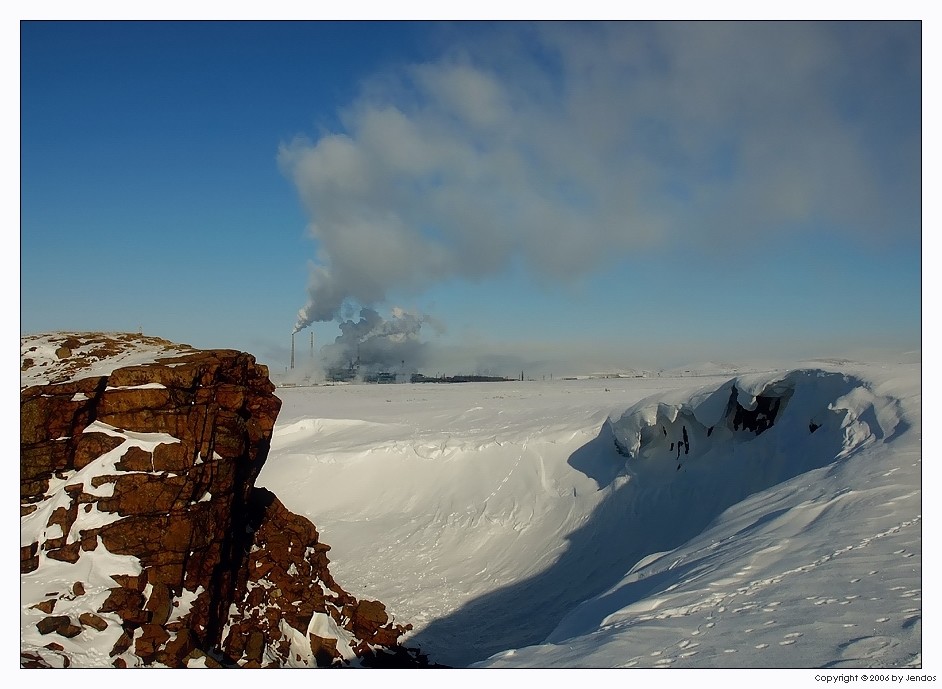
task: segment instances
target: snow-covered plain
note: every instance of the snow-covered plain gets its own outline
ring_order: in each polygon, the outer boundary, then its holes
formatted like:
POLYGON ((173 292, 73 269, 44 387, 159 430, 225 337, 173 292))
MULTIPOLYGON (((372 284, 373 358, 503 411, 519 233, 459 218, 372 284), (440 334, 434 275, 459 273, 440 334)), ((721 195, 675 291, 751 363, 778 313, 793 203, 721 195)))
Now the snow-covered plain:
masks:
POLYGON ((867 364, 843 361, 807 361, 793 365, 761 366, 744 374, 698 366, 695 376, 680 372, 629 378, 467 384, 346 385, 279 388, 283 403, 269 457, 257 482, 276 493, 289 509, 309 517, 331 547, 331 572, 354 596, 381 599, 398 622, 414 624, 410 640, 437 662, 455 667, 910 668, 922 667, 922 469, 920 364, 912 363, 867 364), (731 427, 723 420, 734 384, 742 407, 755 408, 757 394, 781 398, 775 425, 760 434, 731 427))

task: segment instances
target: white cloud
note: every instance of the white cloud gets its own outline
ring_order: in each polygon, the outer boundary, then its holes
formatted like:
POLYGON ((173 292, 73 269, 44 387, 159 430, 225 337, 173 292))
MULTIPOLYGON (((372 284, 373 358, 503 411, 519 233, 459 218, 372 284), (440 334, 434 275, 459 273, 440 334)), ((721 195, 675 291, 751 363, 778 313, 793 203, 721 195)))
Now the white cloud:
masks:
POLYGON ((320 253, 312 274, 309 303, 299 316, 299 326, 336 317, 345 298, 367 305, 382 301, 390 290, 419 291, 448 277, 478 278, 497 273, 519 258, 535 276, 574 279, 629 252, 690 242, 705 247, 760 241, 765 233, 843 227, 849 236, 885 234, 888 219, 919 197, 919 134, 904 128, 919 116, 918 25, 842 25, 809 23, 709 24, 550 24, 499 29, 486 43, 459 45, 440 61, 409 67, 393 79, 379 80, 342 114, 346 131, 311 141, 299 139, 281 149, 280 160, 308 209, 320 253), (871 91, 889 88, 901 101, 888 106, 871 91), (910 71, 895 73, 878 68, 892 59, 910 71), (902 129, 875 119, 889 117, 900 121, 902 129))

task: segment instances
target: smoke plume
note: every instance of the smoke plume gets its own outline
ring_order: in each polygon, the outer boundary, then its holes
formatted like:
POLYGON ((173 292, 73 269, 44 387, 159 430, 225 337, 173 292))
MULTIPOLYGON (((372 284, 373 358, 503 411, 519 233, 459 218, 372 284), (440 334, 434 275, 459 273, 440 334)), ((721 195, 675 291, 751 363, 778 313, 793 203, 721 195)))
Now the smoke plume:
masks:
POLYGON ((329 368, 343 368, 358 364, 361 372, 391 371, 404 373, 417 371, 425 362, 428 344, 419 338, 423 324, 427 324, 437 331, 441 331, 441 326, 431 317, 411 313, 395 307, 389 319, 384 319, 374 308, 361 308, 358 320, 349 319, 340 323, 340 334, 333 343, 322 347, 321 354, 329 368))
MULTIPOLYGON (((537 280, 555 282, 578 279, 623 257, 659 248, 688 247, 721 252, 734 245, 759 242, 791 232, 886 236, 919 213, 919 117, 902 127, 892 105, 920 92, 919 46, 908 26, 811 23, 617 23, 493 24, 485 37, 462 34, 439 60, 404 68, 366 83, 359 99, 339 113, 342 131, 324 133, 315 140, 299 138, 279 148, 279 164, 297 188, 311 220, 308 230, 317 243, 317 260, 311 263, 307 302, 299 312, 295 328, 339 318, 345 304, 377 305, 392 295, 416 294, 445 279, 481 279, 520 264, 537 280), (852 93, 875 95, 848 101, 852 93)), ((347 332, 369 326, 372 316, 367 312, 347 332)))

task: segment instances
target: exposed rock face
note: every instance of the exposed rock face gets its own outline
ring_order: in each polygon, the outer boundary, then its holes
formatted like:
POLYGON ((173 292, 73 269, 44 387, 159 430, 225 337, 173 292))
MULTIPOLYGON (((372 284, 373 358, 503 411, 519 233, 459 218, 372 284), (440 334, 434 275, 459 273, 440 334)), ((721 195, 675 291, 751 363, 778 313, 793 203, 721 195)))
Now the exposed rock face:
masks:
POLYGON ((731 416, 733 429, 737 431, 741 429, 754 432, 757 436, 773 426, 782 403, 782 397, 758 395, 755 399, 755 408, 751 410, 743 407, 738 401, 738 389, 733 385, 728 406, 729 412, 727 416, 731 416))
POLYGON ((421 657, 400 647, 399 638, 408 628, 390 622, 381 603, 357 600, 338 586, 328 571, 327 546, 320 543, 313 523, 286 510, 271 492, 253 486, 266 456, 280 404, 266 370, 251 355, 231 350, 212 350, 161 359, 154 363, 114 369, 109 375, 31 387, 21 390, 21 571, 24 583, 42 582, 40 599, 23 602, 23 666, 83 666, 82 641, 94 646, 107 638, 109 662, 119 667, 155 664, 181 668, 188 665, 303 666, 361 663, 388 657, 415 664, 421 657), (45 644, 30 644, 34 629, 45 644))

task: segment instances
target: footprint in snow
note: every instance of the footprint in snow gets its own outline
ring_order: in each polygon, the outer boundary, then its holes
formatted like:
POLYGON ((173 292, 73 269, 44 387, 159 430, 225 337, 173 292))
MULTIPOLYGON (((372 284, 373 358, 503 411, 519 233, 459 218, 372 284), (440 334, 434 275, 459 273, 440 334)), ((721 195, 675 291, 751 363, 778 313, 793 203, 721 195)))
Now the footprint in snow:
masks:
POLYGON ((697 651, 687 651, 689 652, 681 653, 679 657, 682 658, 687 658, 697 654, 697 651))
POLYGON ((762 650, 768 647, 770 645, 766 643, 762 643, 757 645, 754 647, 758 650, 762 650))

